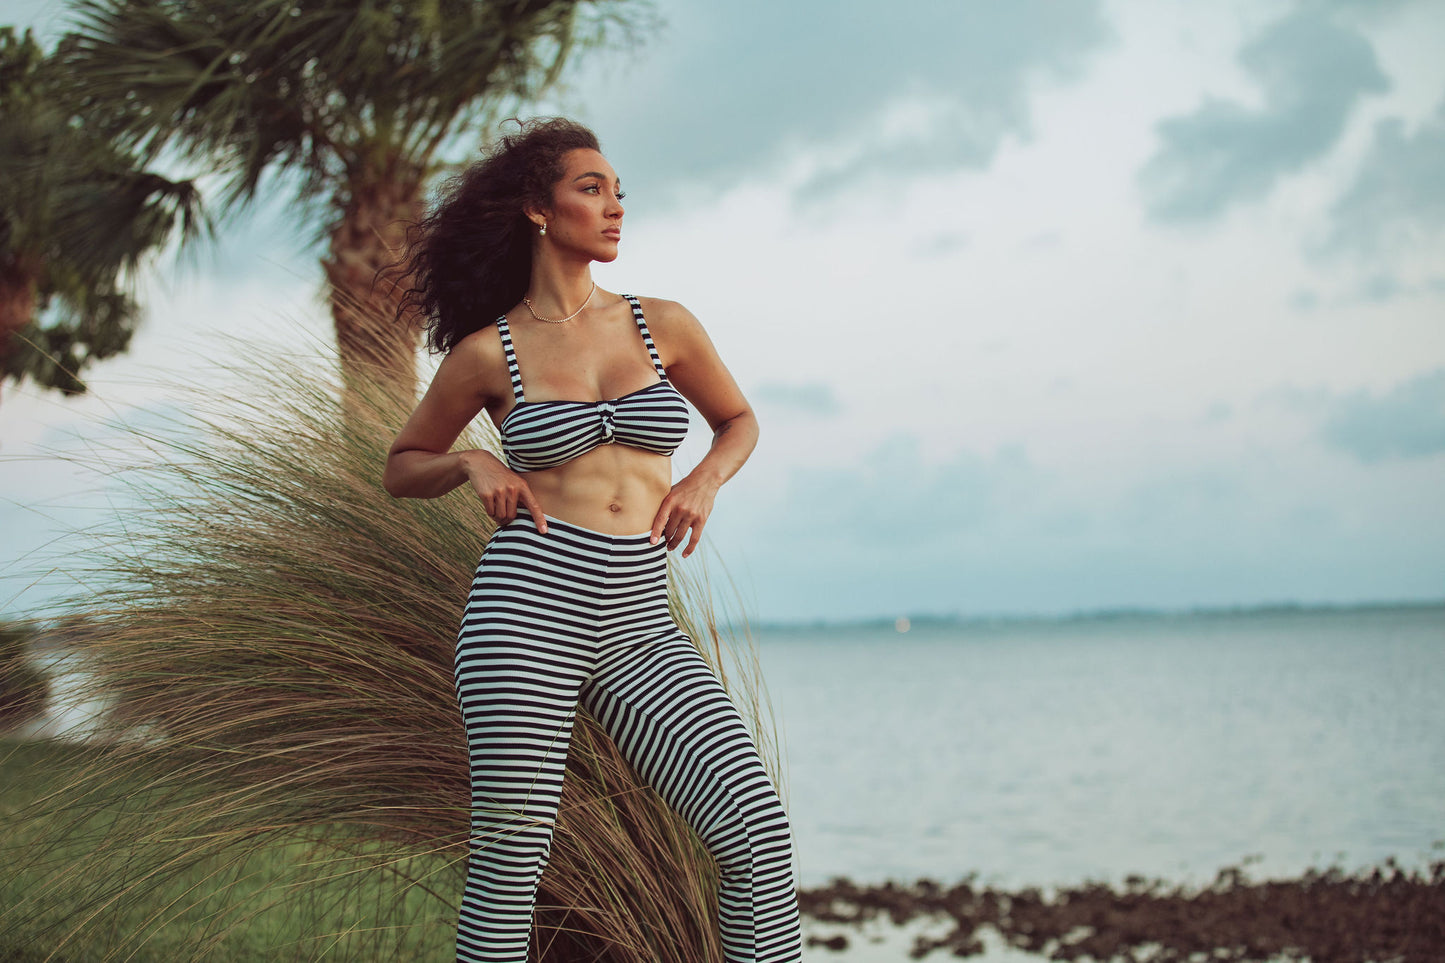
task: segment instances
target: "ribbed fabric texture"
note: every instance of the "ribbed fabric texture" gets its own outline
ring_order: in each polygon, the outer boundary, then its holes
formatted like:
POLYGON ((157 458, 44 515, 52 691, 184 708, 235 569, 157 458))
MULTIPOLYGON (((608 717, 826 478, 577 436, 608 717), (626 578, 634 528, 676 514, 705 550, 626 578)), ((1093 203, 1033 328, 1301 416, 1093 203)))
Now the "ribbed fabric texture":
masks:
POLYGON ((577 705, 581 703, 604 727, 640 775, 691 825, 712 853, 720 869, 720 937, 728 963, 798 963, 801 949, 789 823, 751 736, 711 669, 668 614, 666 544, 649 545, 649 533, 618 538, 549 518, 547 535, 537 535, 532 517, 523 512, 489 541, 474 580, 457 643, 455 670, 457 691, 469 744, 472 789, 471 848, 457 936, 459 963, 526 963, 537 884, 547 862, 577 705))
POLYGON ((662 455, 671 455, 686 437, 689 417, 686 402, 668 380, 636 296, 624 295, 631 305, 634 316, 660 381, 620 397, 596 402, 559 400, 527 402, 506 317, 497 320, 516 403, 500 424, 503 451, 509 467, 519 472, 553 468, 606 443, 619 443, 662 455))

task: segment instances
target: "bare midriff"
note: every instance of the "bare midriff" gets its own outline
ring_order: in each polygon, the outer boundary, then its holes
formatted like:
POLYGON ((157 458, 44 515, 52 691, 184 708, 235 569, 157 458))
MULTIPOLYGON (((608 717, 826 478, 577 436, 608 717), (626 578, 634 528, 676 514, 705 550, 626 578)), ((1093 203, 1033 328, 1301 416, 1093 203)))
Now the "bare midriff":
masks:
POLYGON ((631 535, 649 531, 663 499, 671 489, 671 461, 669 457, 618 444, 607 444, 598 447, 558 467, 526 473, 524 477, 546 515, 579 526, 613 535, 631 535))

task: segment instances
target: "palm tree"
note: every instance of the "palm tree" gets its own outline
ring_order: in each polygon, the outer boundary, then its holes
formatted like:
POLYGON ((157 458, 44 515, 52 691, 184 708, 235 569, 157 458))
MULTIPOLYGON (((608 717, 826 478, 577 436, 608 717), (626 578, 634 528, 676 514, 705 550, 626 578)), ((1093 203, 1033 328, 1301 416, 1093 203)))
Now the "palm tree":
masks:
POLYGON ((134 155, 116 146, 106 135, 112 121, 92 113, 83 125, 59 82, 54 58, 47 58, 28 31, 18 38, 11 27, 0 27, 0 236, 0 379, 29 379, 71 394, 86 390, 78 375, 92 362, 125 350, 138 320, 138 306, 126 287, 145 256, 165 246, 179 227, 183 239, 192 239, 201 229, 198 191, 190 181, 173 181, 140 168, 134 155))
POLYGON ((326 236, 325 270, 345 384, 379 380, 406 395, 415 390, 416 326, 391 322, 402 292, 376 279, 403 244, 405 225, 420 215, 426 182, 442 165, 442 155, 508 107, 551 87, 575 46, 597 44, 636 25, 619 14, 620 0, 82 0, 69 67, 84 96, 98 103, 135 103, 126 142, 150 153, 170 149, 185 159, 206 164, 225 176, 227 206, 245 204, 279 180, 326 236))

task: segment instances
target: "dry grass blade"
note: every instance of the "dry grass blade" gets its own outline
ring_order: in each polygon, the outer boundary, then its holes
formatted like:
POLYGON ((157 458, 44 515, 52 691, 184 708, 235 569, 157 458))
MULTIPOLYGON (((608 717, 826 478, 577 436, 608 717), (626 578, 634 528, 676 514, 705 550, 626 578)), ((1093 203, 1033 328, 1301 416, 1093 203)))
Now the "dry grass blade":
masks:
MULTIPOLYGON (((102 541, 107 557, 90 579, 98 594, 77 604, 101 625, 83 655, 98 684, 115 699, 116 740, 70 760, 77 777, 35 804, 21 834, 7 833, 8 857, 20 864, 27 887, 0 907, 0 930, 29 934, 28 950, 109 959, 238 959, 237 940, 271 939, 266 958, 445 959, 466 850, 468 784, 465 743, 452 688, 452 648, 474 565, 493 523, 466 492, 431 501, 393 501, 378 485, 385 447, 404 413, 378 398, 364 419, 338 405, 339 386, 269 361, 236 373, 245 394, 201 398, 173 433, 132 432, 144 457, 125 475, 142 504, 102 541), (178 924, 188 928, 183 944, 165 943, 178 924)), ((536 955, 549 961, 710 963, 721 958, 715 931, 715 869, 698 839, 635 775, 593 721, 579 719, 554 847, 538 901, 536 955)), ((718 660, 722 637, 701 583, 676 589, 677 613, 718 660)), ((745 714, 761 709, 754 692, 733 692, 745 714)))

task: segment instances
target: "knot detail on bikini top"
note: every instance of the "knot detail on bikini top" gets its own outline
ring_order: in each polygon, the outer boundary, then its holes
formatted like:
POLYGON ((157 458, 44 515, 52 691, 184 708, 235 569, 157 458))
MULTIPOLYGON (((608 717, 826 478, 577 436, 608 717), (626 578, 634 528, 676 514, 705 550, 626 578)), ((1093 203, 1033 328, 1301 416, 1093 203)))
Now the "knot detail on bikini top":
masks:
POLYGON ((604 443, 610 443, 615 441, 616 423, 615 417, 616 407, 613 401, 604 400, 596 403, 596 408, 601 419, 604 443))

